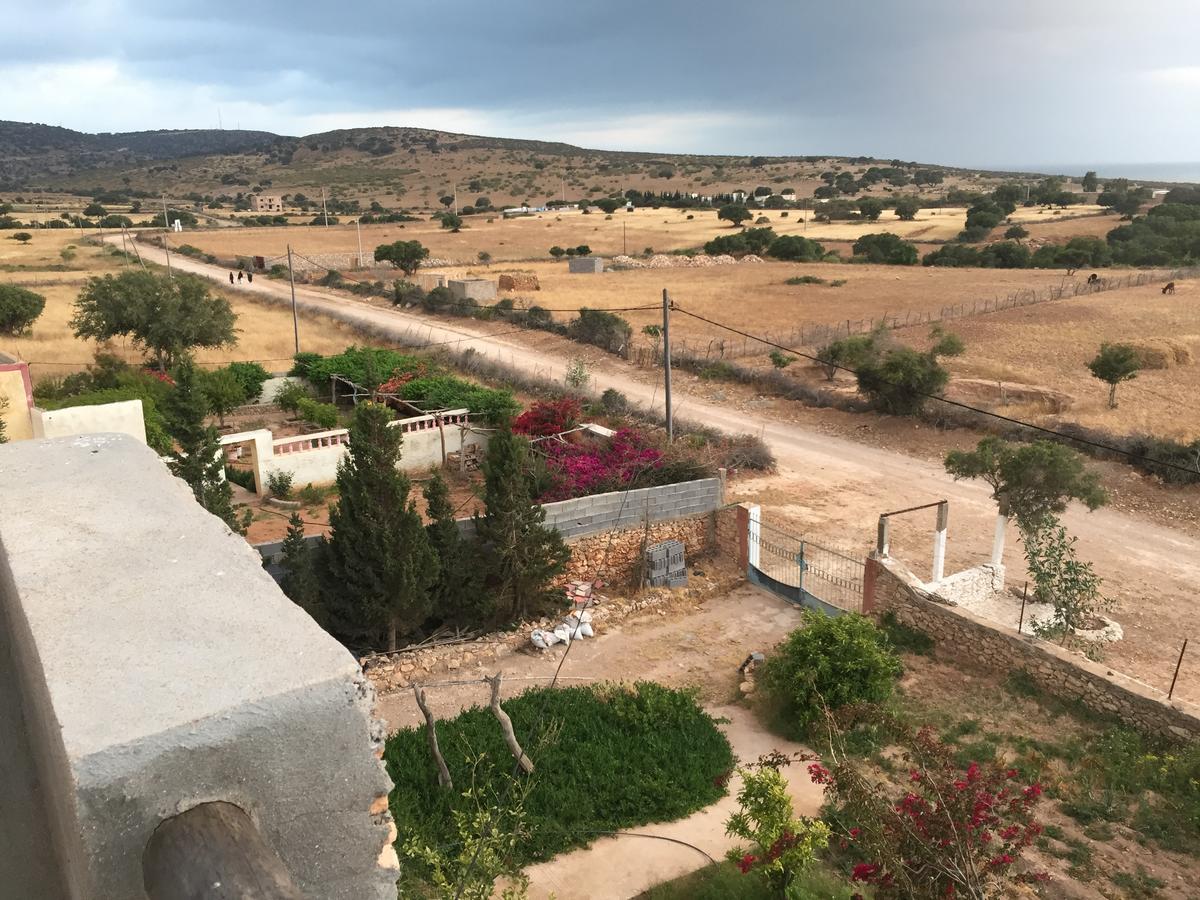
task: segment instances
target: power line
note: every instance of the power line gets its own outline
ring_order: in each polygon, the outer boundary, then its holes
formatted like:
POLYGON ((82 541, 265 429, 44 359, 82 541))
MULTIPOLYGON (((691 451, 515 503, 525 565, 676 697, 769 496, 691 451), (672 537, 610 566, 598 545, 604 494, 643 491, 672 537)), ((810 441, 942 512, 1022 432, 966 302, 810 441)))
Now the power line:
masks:
MULTIPOLYGON (((916 396, 942 403, 1035 431, 1136 460, 1144 460, 1155 465, 1178 470, 1194 476, 1198 470, 1167 461, 1150 458, 1118 447, 1021 420, 925 391, 915 391, 916 396)), ((683 314, 744 337, 812 361, 831 369, 847 372, 858 378, 858 371, 846 366, 821 359, 816 356, 686 310, 674 304, 673 309, 683 314)))

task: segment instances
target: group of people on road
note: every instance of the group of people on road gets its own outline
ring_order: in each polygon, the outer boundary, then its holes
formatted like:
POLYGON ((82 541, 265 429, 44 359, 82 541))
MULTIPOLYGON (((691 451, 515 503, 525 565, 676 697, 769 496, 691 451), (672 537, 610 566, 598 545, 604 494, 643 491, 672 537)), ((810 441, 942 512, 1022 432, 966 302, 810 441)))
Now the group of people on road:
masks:
MULTIPOLYGON (((253 279, 253 273, 240 270, 236 272, 236 283, 241 283, 245 279, 248 284, 252 283, 253 279)), ((229 279, 231 285, 235 285, 235 273, 230 270, 229 279)))

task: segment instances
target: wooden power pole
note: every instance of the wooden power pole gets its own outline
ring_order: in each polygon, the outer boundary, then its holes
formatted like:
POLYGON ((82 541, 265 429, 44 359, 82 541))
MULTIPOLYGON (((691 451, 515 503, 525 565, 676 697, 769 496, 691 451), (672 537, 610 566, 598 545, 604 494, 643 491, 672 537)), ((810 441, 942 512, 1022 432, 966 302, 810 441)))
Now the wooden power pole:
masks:
POLYGON ((663 350, 665 413, 668 442, 673 442, 673 419, 671 385, 671 347, 669 326, 671 301, 667 289, 663 289, 663 350))

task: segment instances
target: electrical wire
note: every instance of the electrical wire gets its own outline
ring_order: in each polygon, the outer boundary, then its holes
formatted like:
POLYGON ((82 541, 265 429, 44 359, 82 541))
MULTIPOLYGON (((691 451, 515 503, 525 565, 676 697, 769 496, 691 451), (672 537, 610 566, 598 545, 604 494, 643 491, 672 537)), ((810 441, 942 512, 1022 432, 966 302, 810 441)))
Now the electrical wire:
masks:
MULTIPOLYGON (((1121 456, 1196 475, 1198 470, 1164 460, 1152 459, 1125 449, 1018 419, 928 392, 916 391, 917 396, 999 420, 1011 424, 1121 456)), ((714 326, 766 345, 818 363, 826 367, 858 376, 858 371, 849 367, 821 359, 814 355, 714 320, 690 311, 672 303, 671 309, 714 326)))

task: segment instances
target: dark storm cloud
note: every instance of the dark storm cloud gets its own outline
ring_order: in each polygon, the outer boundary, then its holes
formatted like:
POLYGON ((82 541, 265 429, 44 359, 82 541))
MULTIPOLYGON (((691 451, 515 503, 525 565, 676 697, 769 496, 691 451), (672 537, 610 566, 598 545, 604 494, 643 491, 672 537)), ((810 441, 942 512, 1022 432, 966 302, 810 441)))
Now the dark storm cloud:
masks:
POLYGON ((784 153, 861 153, 979 164, 1089 159, 1181 159, 1194 157, 1200 108, 1200 57, 1193 50, 1200 15, 1191 1, 1149 0, 1145 3, 1024 0, 986 4, 948 0, 810 2, 806 0, 554 2, 227 2, 96 2, 28 5, 0 35, 0 56, 8 72, 39 70, 68 83, 79 72, 79 90, 51 96, 34 84, 0 98, 0 117, 47 119, 88 130, 209 124, 217 106, 236 111, 242 125, 297 133, 324 124, 423 124, 389 120, 389 112, 486 127, 514 136, 649 141, 638 149, 784 153), (49 115, 29 114, 35 102, 49 115), (178 121, 201 113, 205 121, 178 121))

